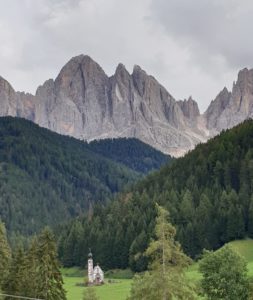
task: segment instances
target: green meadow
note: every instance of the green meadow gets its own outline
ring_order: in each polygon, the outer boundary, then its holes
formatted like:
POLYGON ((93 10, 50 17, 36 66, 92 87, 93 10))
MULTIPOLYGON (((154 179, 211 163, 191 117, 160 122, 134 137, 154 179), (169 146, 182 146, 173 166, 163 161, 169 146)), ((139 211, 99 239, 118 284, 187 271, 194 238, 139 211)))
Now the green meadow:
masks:
MULTIPOLYGON (((131 284, 131 279, 128 278, 132 276, 129 270, 123 271, 119 270, 114 272, 111 271, 106 280, 105 285, 95 287, 96 293, 100 300, 125 300, 130 290, 131 284)), ((72 268, 68 269, 62 269, 64 282, 64 287, 67 292, 67 300, 82 300, 83 293, 86 288, 82 285, 86 279, 85 275, 85 271, 77 268, 72 268)))
MULTIPOLYGON (((106 282, 103 286, 99 286, 95 287, 96 293, 100 300, 124 300, 126 299, 131 287, 131 272, 128 270, 116 271, 112 271, 108 272, 106 278, 106 282)), ((64 286, 67 293, 67 300, 82 300, 83 293, 86 287, 82 286, 82 285, 85 280, 85 271, 77 268, 72 268, 68 269, 64 269, 62 270, 64 281, 64 286)), ((248 270, 249 277, 253 277, 253 239, 245 239, 247 240, 235 241, 229 243, 231 247, 239 253, 245 258, 247 262, 248 270)), ((187 277, 191 280, 195 282, 199 281, 201 279, 201 275, 198 271, 198 263, 195 263, 189 267, 186 273, 187 277)))

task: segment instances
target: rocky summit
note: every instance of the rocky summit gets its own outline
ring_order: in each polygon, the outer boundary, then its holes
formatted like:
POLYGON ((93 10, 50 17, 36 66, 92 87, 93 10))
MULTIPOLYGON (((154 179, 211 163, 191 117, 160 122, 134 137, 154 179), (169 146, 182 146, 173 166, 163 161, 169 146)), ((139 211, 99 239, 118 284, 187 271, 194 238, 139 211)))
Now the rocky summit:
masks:
POLYGON ((71 59, 62 69, 56 79, 47 80, 43 85, 38 87, 35 95, 16 92, 7 81, 0 77, 0 115, 5 116, 9 115, 26 118, 42 126, 59 133, 72 136, 76 138, 88 141, 98 139, 124 137, 134 137, 168 154, 179 157, 189 150, 193 149, 196 144, 203 142, 223 129, 231 127, 252 116, 253 112, 253 70, 244 69, 239 74, 237 82, 234 84, 233 91, 229 92, 226 88, 213 100, 205 113, 201 115, 197 104, 191 97, 187 100, 177 102, 170 93, 153 77, 149 75, 138 66, 134 67, 132 74, 127 71, 123 64, 119 64, 113 76, 108 77, 100 66, 88 56, 81 55, 71 59))
POLYGON ((249 70, 246 68, 239 72, 237 82, 233 86, 232 92, 230 92, 225 88, 218 95, 215 100, 212 101, 204 115, 206 121, 206 125, 211 135, 215 135, 224 129, 231 128, 245 120, 253 117, 253 69, 249 70))

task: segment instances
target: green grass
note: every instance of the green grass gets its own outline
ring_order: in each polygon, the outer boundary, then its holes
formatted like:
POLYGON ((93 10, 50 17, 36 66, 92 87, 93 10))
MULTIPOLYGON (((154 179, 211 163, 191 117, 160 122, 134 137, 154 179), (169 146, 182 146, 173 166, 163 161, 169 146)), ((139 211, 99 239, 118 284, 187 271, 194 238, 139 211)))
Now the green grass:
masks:
POLYGON ((122 270, 118 269, 114 269, 116 270, 110 270, 105 273, 105 277, 107 278, 116 279, 132 279, 134 275, 134 273, 129 269, 122 270))
MULTIPOLYGON (((100 300, 125 300, 130 290, 131 284, 131 279, 122 279, 118 280, 111 280, 114 282, 110 283, 107 280, 104 285, 95 287, 95 289, 96 293, 100 300)), ((64 276, 64 287, 67 292, 67 299, 70 300, 82 300, 83 295, 84 291, 87 287, 79 286, 75 285, 84 281, 84 278, 80 277, 68 277, 64 276)))
POLYGON ((200 280, 201 279, 201 275, 198 270, 199 265, 197 264, 199 263, 195 263, 189 267, 186 272, 186 275, 189 280, 196 282, 200 280))
MULTIPOLYGON (((229 243, 232 249, 236 250, 240 255, 244 257, 247 262, 248 273, 249 277, 253 277, 253 240, 251 239, 247 239, 243 240, 239 240, 233 241, 229 243)), ((201 279, 201 275, 198 270, 198 262, 197 262, 190 266, 186 272, 186 276, 191 280, 195 281, 195 282, 200 280, 201 279)))
MULTIPOLYGON (((96 293, 100 300, 125 300, 130 291, 132 278, 133 274, 130 270, 112 270, 105 273, 106 280, 106 284, 102 286, 95 287, 96 293), (109 283, 108 281, 109 277, 113 283, 109 283)), ((75 284, 83 283, 85 279, 84 277, 85 271, 78 268, 71 268, 67 269, 62 269, 62 273, 64 278, 64 286, 67 293, 67 300, 82 300, 83 292, 86 287, 78 286, 75 284)), ((245 239, 247 240, 234 241, 229 243, 231 247, 243 256, 247 260, 248 274, 251 277, 253 277, 253 239, 245 239)), ((186 272, 186 276, 192 281, 197 282, 201 279, 201 275, 198 270, 198 261, 188 268, 186 272)))
POLYGON ((229 243, 230 246, 239 253, 245 258, 247 262, 253 262, 253 240, 251 239, 246 239, 244 240, 240 240, 234 241, 229 243))

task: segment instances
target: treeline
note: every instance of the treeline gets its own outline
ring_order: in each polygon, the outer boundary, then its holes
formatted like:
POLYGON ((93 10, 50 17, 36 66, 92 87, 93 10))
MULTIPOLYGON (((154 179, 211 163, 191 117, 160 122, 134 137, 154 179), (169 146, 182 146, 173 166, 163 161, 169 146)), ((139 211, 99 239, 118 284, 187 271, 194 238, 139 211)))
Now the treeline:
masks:
POLYGON ((165 155, 140 142, 140 148, 143 153, 140 163, 130 164, 128 155, 141 155, 138 151, 138 141, 134 140, 108 141, 99 146, 99 142, 88 144, 78 140, 51 132, 23 119, 5 117, 0 119, 0 215, 13 239, 17 240, 20 235, 31 235, 47 225, 53 226, 68 219, 82 214, 93 206, 93 203, 104 203, 115 194, 133 183, 145 173, 157 167, 167 159, 165 155), (128 151, 134 143, 134 154, 128 151), (124 158, 120 157, 120 152, 124 153, 124 158))
POLYGON ((243 238, 247 236, 253 237, 253 121, 247 121, 232 129, 222 133, 205 144, 199 145, 193 151, 157 172, 150 175, 136 185, 131 192, 122 194, 105 208, 98 206, 94 209, 93 214, 73 221, 62 229, 59 241, 59 252, 62 262, 67 266, 85 264, 87 248, 91 247, 98 262, 105 268, 124 268, 129 266, 135 271, 141 271, 147 268, 147 262, 143 253, 154 234, 154 221, 156 215, 154 205, 155 201, 170 211, 172 223, 177 227, 177 237, 186 253, 194 258, 200 254, 203 248, 208 249, 216 249, 231 240, 243 238))
POLYGON ((17 296, 23 297, 27 297, 39 299, 56 300, 66 300, 66 296, 63 287, 63 281, 57 257, 57 253, 56 244, 52 232, 48 229, 44 229, 39 236, 34 238, 26 251, 20 246, 12 252, 8 243, 4 224, 0 222, 0 292, 10 296, 4 296, 4 300, 10 300, 14 298, 11 296, 21 299, 17 296))

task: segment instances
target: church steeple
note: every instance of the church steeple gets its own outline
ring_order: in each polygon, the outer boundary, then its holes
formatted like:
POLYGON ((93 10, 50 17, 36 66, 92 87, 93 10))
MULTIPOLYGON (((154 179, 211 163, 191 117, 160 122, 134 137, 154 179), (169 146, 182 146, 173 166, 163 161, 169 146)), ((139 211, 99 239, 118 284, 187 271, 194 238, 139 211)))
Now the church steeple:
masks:
POLYGON ((89 248, 88 258, 90 259, 91 257, 91 260, 93 256, 91 252, 91 249, 89 248))
POLYGON ((91 249, 89 249, 88 258, 88 282, 89 284, 93 284, 94 278, 93 262, 92 253, 91 254, 91 249))

